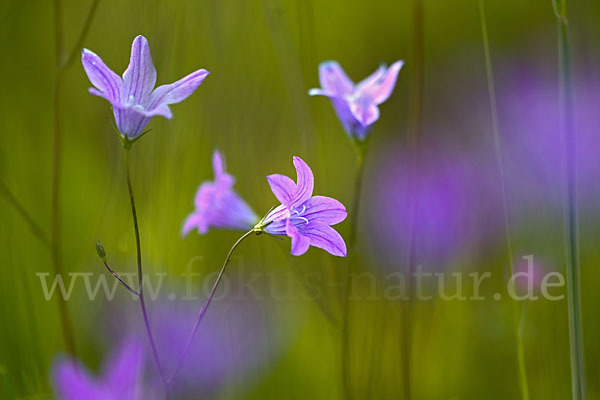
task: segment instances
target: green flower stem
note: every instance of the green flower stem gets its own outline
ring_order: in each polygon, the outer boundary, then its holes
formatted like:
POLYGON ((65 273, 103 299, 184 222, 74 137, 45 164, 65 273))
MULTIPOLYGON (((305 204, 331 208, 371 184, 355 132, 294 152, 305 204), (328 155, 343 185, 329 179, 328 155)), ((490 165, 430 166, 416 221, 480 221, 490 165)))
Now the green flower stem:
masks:
POLYGON ((167 399, 169 395, 168 381, 166 379, 164 371, 160 361, 155 343, 149 321, 145 300, 143 286, 143 273, 141 247, 139 228, 133 191, 130 175, 129 158, 129 153, 131 145, 129 141, 125 138, 124 141, 124 157, 127 183, 130 201, 135 235, 136 247, 138 283, 138 290, 140 305, 147 334, 151 347, 153 355, 159 374, 164 386, 167 399))
POLYGON ((553 5, 557 21, 559 60, 560 88, 560 124, 565 146, 565 161, 564 187, 566 191, 564 195, 564 218, 566 242, 566 256, 568 307, 571 362, 572 396, 573 400, 585 400, 587 396, 587 390, 584 361, 580 289, 580 270, 578 248, 577 207, 576 184, 576 140, 573 128, 573 88, 571 66, 571 55, 566 14, 566 0, 554 0, 553 5))
POLYGON ((211 303, 220 282, 235 250, 243 241, 253 233, 260 234, 262 233, 262 228, 258 225, 247 232, 238 239, 230 249, 221 268, 209 295, 205 303, 200 310, 195 324, 193 327, 187 340, 183 351, 178 363, 173 373, 167 382, 171 383, 172 382, 180 370, 186 357, 189 352, 194 337, 211 303))
POLYGON ((368 138, 363 140, 353 139, 357 162, 356 169, 356 173, 354 181, 353 204, 350 214, 350 230, 348 242, 349 252, 349 258, 346 269, 343 303, 342 330, 342 347, 341 351, 342 377, 344 399, 350 399, 352 396, 352 391, 350 387, 349 354, 349 336, 350 314, 351 276, 353 268, 352 264, 355 259, 356 241, 356 237, 358 229, 358 223, 365 163, 368 147, 368 138))
MULTIPOLYGON (((493 70, 491 58, 484 5, 482 0, 478 0, 486 69, 491 117, 492 121, 492 131, 502 199, 505 237, 510 277, 514 274, 512 241, 505 181, 503 156, 499 131, 493 70)), ((519 385, 522 400, 529 400, 529 393, 523 342, 523 319, 519 316, 520 312, 516 300, 512 300, 513 323, 516 339, 516 346, 518 365, 519 385)), ((514 294, 513 280, 511 278, 511 289, 514 294)), ((520 314, 524 315, 524 309, 520 314)))

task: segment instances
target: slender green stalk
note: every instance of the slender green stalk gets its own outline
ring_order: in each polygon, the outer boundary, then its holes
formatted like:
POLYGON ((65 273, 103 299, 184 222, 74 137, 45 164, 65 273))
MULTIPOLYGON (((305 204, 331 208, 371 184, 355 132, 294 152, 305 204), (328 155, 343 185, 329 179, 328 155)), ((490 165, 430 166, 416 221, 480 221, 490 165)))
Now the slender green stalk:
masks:
MULTIPOLYGON (((350 303, 349 299, 351 295, 351 278, 353 267, 352 263, 355 258, 355 254, 351 254, 346 267, 346 276, 344 289, 343 308, 342 343, 341 355, 343 394, 344 399, 352 399, 352 391, 350 387, 349 354, 349 347, 350 303)), ((358 223, 365 163, 368 146, 368 139, 363 140, 353 139, 353 143, 356 151, 356 158, 357 162, 355 180, 354 179, 353 205, 350 214, 350 230, 348 242, 349 247, 353 253, 356 248, 356 238, 358 227, 358 223)))
POLYGON ((576 139, 573 127, 573 90, 570 47, 566 14, 566 0, 553 0, 554 13, 557 19, 559 61, 560 101, 560 125, 564 143, 565 154, 564 159, 565 166, 564 181, 564 218, 566 242, 566 257, 569 328, 571 363, 572 397, 575 400, 585 400, 587 396, 583 346, 583 334, 581 312, 580 283, 580 272, 578 246, 576 177, 576 139))
POLYGON ((187 340, 184 349, 177 365, 173 373, 168 380, 168 383, 172 383, 182 366, 185 359, 188 354, 195 335, 211 303, 220 282, 235 250, 243 241, 253 233, 260 233, 256 227, 247 232, 238 239, 230 249, 221 268, 209 295, 205 303, 200 310, 197 319, 187 340))
POLYGON ((127 140, 125 140, 124 151, 125 169, 133 222, 135 235, 136 247, 137 268, 138 280, 138 295, 140 301, 140 305, 147 334, 151 347, 153 355, 159 374, 164 386, 167 398, 169 397, 169 392, 168 383, 161 363, 158 354, 150 325, 145 300, 143 286, 143 273, 141 247, 138 221, 132 185, 130 176, 129 157, 130 145, 127 145, 127 140))
MULTIPOLYGON (((505 181, 503 156, 499 130, 493 70, 490 52, 485 12, 483 0, 478 0, 486 69, 493 138, 502 199, 505 238, 507 253, 510 276, 512 277, 514 273, 512 241, 505 181)), ((529 393, 523 342, 523 330, 519 315, 519 308, 516 300, 511 300, 512 308, 514 329, 516 338, 516 347, 518 363, 519 386, 522 400, 529 400, 529 393)), ((513 285, 513 279, 509 281, 513 285)), ((515 288, 511 288, 513 292, 515 288)))
MULTIPOLYGON (((75 45, 65 61, 64 57, 63 22, 62 0, 54 0, 55 57, 57 66, 54 89, 54 118, 52 178, 51 233, 50 237, 52 265, 55 275, 62 275, 61 232, 61 212, 60 203, 62 152, 61 93, 63 76, 67 68, 72 64, 79 52, 80 48, 88 33, 100 0, 93 1, 75 45)), ((76 352, 75 340, 66 300, 57 295, 62 330, 66 346, 69 353, 74 356, 76 352)))

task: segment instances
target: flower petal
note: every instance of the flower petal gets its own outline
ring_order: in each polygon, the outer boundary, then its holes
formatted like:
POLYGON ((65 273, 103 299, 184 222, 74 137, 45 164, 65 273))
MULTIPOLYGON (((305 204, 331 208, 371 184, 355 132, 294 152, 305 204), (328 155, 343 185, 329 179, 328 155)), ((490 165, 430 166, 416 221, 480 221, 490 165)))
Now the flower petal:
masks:
POLYGON ((124 88, 125 92, 122 101, 127 104, 134 104, 147 106, 148 97, 154 88, 156 81, 156 71, 152 59, 147 39, 143 36, 139 35, 134 40, 132 44, 130 60, 129 66, 125 71, 123 75, 124 88))
POLYGON ((103 370, 106 384, 111 393, 122 398, 133 399, 137 398, 136 394, 139 390, 138 386, 140 382, 138 378, 143 374, 143 361, 144 357, 143 348, 137 340, 133 338, 128 338, 121 343, 116 351, 112 352, 110 358, 104 363, 103 370))
POLYGON ((190 214, 185 220, 182 229, 181 233, 182 237, 186 237, 188 233, 194 229, 198 229, 198 234, 203 234, 207 232, 208 228, 203 217, 200 213, 194 212, 190 214))
POLYGON ((179 103, 192 94, 203 81, 209 73, 209 72, 204 69, 200 69, 171 84, 160 86, 153 91, 150 97, 149 109, 151 110, 158 107, 162 104, 172 104, 179 103))
POLYGON ((296 190, 293 197, 292 202, 292 206, 299 205, 303 203, 311 197, 313 192, 314 186, 314 176, 312 171, 306 162, 300 158, 294 155, 293 159, 293 163, 296 169, 297 175, 296 190))
POLYGON ((233 186, 235 182, 235 178, 226 172, 226 167, 225 160, 223 156, 220 151, 216 150, 213 153, 212 162, 213 170, 215 178, 215 184, 220 187, 225 188, 229 188, 233 186))
POLYGON ((356 91, 359 91, 360 88, 369 87, 375 84, 384 77, 387 71, 387 67, 383 64, 379 66, 379 67, 376 71, 360 82, 356 85, 356 91))
POLYGON ((381 68, 375 73, 356 86, 356 96, 363 98, 367 98, 376 105, 381 103, 388 99, 392 92, 395 86, 398 74, 403 65, 403 61, 397 61, 386 70, 381 68))
POLYGON ((338 63, 334 61, 327 61, 320 64, 319 69, 319 78, 322 89, 333 94, 335 94, 341 97, 352 93, 354 86, 353 82, 348 78, 344 71, 338 63))
POLYGON ((97 89, 90 89, 90 93, 104 98, 112 103, 116 103, 120 102, 122 83, 121 78, 109 68, 104 63, 101 58, 91 51, 87 49, 82 49, 82 63, 85 71, 90 81, 97 89))
POLYGON ((367 127, 373 124, 379 117, 379 110, 377 106, 373 103, 362 102, 359 98, 358 101, 349 103, 349 107, 352 114, 356 119, 362 126, 367 127))
POLYGON ((97 385, 84 367, 79 365, 73 361, 64 359, 57 362, 53 368, 53 380, 58 397, 62 400, 95 399, 103 395, 97 385))
POLYGON ((331 92, 330 91, 318 88, 313 88, 308 91, 309 96, 320 96, 333 97, 337 97, 339 96, 335 93, 331 92))
POLYGON ((343 221, 347 216, 347 212, 345 206, 337 200, 326 196, 314 196, 302 204, 307 208, 302 214, 303 217, 310 221, 316 221, 328 225, 334 225, 343 221))
POLYGON ((113 105, 113 110, 117 127, 122 134, 130 138, 134 138, 143 132, 145 128, 150 121, 152 117, 147 114, 144 110, 137 106, 129 106, 113 105))
POLYGON ((295 256, 299 256, 304 254, 308 250, 310 243, 310 239, 307 237, 300 234, 295 226, 291 223, 288 218, 286 225, 286 234, 292 239, 292 243, 291 254, 295 256))
POLYGON ((334 229, 326 224, 315 222, 311 222, 310 224, 301 226, 297 229, 299 234, 300 235, 309 239, 310 241, 310 245, 323 249, 335 256, 345 257, 347 254, 346 245, 340 234, 334 229))
POLYGON ((274 174, 267 176, 267 180, 274 195, 285 207, 290 208, 296 192, 296 185, 291 178, 280 174, 274 174))

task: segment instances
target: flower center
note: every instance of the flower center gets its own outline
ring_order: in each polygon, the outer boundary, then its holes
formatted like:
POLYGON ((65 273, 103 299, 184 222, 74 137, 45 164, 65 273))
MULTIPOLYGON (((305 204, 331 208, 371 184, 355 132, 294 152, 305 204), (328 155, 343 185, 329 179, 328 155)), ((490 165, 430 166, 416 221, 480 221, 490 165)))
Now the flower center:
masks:
POLYGON ((309 224, 309 220, 301 215, 306 211, 306 207, 304 204, 299 212, 298 209, 294 209, 290 216, 290 220, 299 220, 297 219, 304 221, 307 225, 309 224))
POLYGON ((139 111, 144 111, 145 109, 145 107, 141 104, 136 104, 133 94, 130 94, 127 101, 127 105, 139 111))

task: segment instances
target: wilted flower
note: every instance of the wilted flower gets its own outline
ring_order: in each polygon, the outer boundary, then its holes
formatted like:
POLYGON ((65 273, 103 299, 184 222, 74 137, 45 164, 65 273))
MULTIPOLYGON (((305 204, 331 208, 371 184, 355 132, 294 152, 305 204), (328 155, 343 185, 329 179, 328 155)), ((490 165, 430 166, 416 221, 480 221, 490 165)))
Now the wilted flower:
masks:
POLYGON ((62 400, 78 400, 82 399, 95 400, 110 400, 133 399, 145 400, 152 398, 148 393, 144 393, 140 385, 143 367, 143 351, 140 344, 131 340, 126 340, 116 350, 105 364, 101 376, 94 377, 86 368, 75 361, 66 359, 60 360, 53 367, 53 379, 58 398, 62 400))
POLYGON ((158 115, 169 119, 173 116, 168 105, 180 102, 192 94, 209 73, 205 69, 200 69, 171 84, 160 86, 154 90, 156 79, 156 71, 152 60, 148 43, 146 38, 140 35, 133 40, 129 66, 125 71, 122 79, 103 63, 101 58, 87 48, 82 50, 82 63, 90 81, 96 87, 88 89, 91 94, 104 98, 112 104, 117 127, 122 134, 131 139, 142 133, 152 117, 158 115))
POLYGON ((321 248, 333 255, 340 256, 346 256, 346 245, 340 234, 330 226, 341 222, 348 216, 344 205, 335 199, 323 196, 312 196, 314 185, 314 176, 309 166, 300 157, 293 157, 293 162, 297 172, 297 182, 284 175, 274 174, 266 177, 275 196, 282 204, 274 209, 260 222, 258 227, 269 233, 277 235, 286 235, 292 238, 292 254, 298 256, 304 254, 310 245, 321 248))
POLYGON ((349 79, 339 64, 334 61, 328 61, 320 64, 319 69, 320 89, 310 89, 309 95, 320 95, 329 97, 331 101, 339 120, 351 138, 363 140, 373 124, 379 117, 378 105, 387 100, 391 94, 395 85, 398 74, 404 61, 397 61, 388 68, 383 65, 371 75, 356 85, 349 79))
POLYGON ((258 217, 247 204, 233 189, 235 178, 227 173, 223 157, 219 151, 214 151, 212 161, 215 178, 214 182, 203 182, 198 190, 195 199, 195 210, 186 218, 182 230, 184 236, 196 227, 199 233, 203 234, 208 231, 209 227, 245 230, 250 229, 258 221, 258 217))

